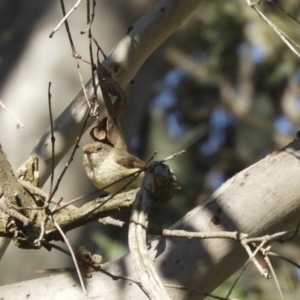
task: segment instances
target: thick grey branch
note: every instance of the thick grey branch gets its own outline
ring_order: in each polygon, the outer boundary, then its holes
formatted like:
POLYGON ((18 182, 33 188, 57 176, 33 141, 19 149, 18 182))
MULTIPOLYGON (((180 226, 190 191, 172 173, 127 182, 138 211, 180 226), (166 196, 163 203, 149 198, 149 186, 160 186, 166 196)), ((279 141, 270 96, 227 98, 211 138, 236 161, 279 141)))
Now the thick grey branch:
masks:
MULTIPOLYGON (((261 236, 295 228, 299 220, 300 204, 300 197, 299 193, 300 185, 300 139, 297 139, 282 150, 275 152, 253 165, 239 173, 225 183, 202 204, 198 206, 170 228, 197 232, 236 231, 245 233, 252 237, 261 236)), ((244 264, 247 259, 247 254, 241 244, 237 241, 219 238, 202 240, 174 237, 162 237, 153 240, 148 246, 148 250, 163 283, 183 286, 208 293, 212 291, 244 264)), ((61 288, 64 287, 64 299, 83 299, 82 292, 78 286, 74 286, 71 278, 65 274, 25 282, 0 288, 0 293, 3 298, 12 298, 12 291, 16 291, 13 298, 17 300, 22 299, 28 294, 37 299, 59 299, 61 295, 61 288)), ((105 299, 111 300, 120 299, 146 299, 145 295, 137 285, 124 279, 113 280, 107 275, 100 273, 93 273, 93 277, 88 280, 88 289, 89 297, 102 298, 105 294, 105 299)), ((107 263, 103 267, 106 271, 118 276, 136 277, 130 254, 115 261, 107 263)), ((205 298, 191 291, 167 288, 169 296, 174 300, 185 299, 201 299, 205 298)))
MULTIPOLYGON (((122 87, 125 87, 134 77, 139 69, 145 61, 157 48, 163 42, 169 37, 194 10, 203 0, 181 0, 177 1, 169 0, 162 0, 150 11, 134 24, 132 29, 119 43, 112 51, 108 57, 103 63, 106 68, 111 71, 114 77, 122 87)), ((83 91, 81 91, 73 101, 57 119, 54 123, 55 145, 55 162, 57 165, 75 142, 77 136, 82 126, 88 107, 83 91)), ((40 186, 44 186, 43 185, 51 174, 51 134, 49 127, 37 143, 29 155, 38 157, 39 161, 40 186)), ((87 95, 91 101, 93 94, 93 89, 91 79, 86 85, 87 95)), ((99 111, 100 115, 104 110, 104 106, 100 104, 99 111)), ((25 162, 19 169, 20 170, 24 169, 25 162)), ((101 99, 101 94, 98 88, 98 95, 101 99)), ((88 125, 91 125, 93 120, 90 120, 88 125)))

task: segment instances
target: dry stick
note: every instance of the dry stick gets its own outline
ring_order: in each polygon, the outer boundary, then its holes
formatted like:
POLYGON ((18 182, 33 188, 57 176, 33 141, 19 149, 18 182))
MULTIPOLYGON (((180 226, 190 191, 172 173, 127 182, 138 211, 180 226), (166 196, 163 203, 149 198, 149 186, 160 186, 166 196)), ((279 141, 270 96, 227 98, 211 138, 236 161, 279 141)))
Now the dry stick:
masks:
MULTIPOLYGON (((52 154, 51 161, 52 159, 51 167, 52 171, 51 169, 50 185, 50 189, 49 194, 50 196, 53 186, 54 175, 55 163, 55 139, 53 125, 52 109, 51 102, 51 90, 50 92, 51 86, 51 82, 49 82, 48 91, 48 101, 49 113, 51 132, 51 140, 52 150, 52 154)), ((48 198, 49 200, 49 195, 48 198)))
POLYGON ((88 110, 81 130, 79 134, 76 139, 76 142, 74 146, 71 154, 69 159, 59 177, 57 180, 56 184, 53 189, 49 197, 49 200, 47 201, 51 201, 52 198, 58 189, 58 187, 64 175, 72 161, 74 157, 76 151, 79 147, 79 143, 81 139, 85 129, 87 122, 89 118, 89 114, 90 110, 88 110))
POLYGON ((292 260, 288 258, 273 252, 268 252, 268 255, 271 256, 278 258, 290 263, 291 264, 299 269, 300 269, 300 265, 298 264, 292 260))
MULTIPOLYGON (((96 115, 97 107, 97 105, 95 105, 95 101, 97 100, 97 88, 96 84, 95 71, 96 67, 94 63, 93 52, 91 34, 91 27, 90 25, 88 30, 89 46, 89 51, 91 63, 91 64, 92 84, 94 93, 93 99, 94 105, 94 110, 91 114, 96 115)), ((88 24, 91 22, 90 17, 90 9, 89 0, 87 0, 87 22, 88 24)), ((98 80, 99 81, 100 81, 99 77, 98 80)), ((94 6, 93 9, 95 8, 94 6)), ((93 13, 94 15, 94 12, 93 13)))
MULTIPOLYGON (((79 144, 81 138, 83 134, 89 117, 90 109, 89 109, 84 120, 84 122, 80 132, 76 139, 76 142, 73 148, 73 150, 70 156, 69 160, 65 166, 65 167, 61 173, 61 174, 57 180, 57 182, 55 186, 51 192, 47 201, 51 201, 52 198, 56 192, 61 181, 64 175, 72 161, 79 144)), ((72 53, 73 55, 77 54, 72 38, 68 23, 67 18, 65 18, 64 21, 66 29, 70 43, 72 49, 72 53)), ((66 16, 64 4, 64 0, 61 0, 61 6, 63 14, 64 15, 66 16)))
POLYGON ((157 154, 157 151, 154 151, 154 152, 150 158, 146 163, 145 166, 148 166, 157 154))
POLYGON ((179 155, 183 154, 187 151, 186 150, 182 150, 178 152, 167 157, 161 161, 163 163, 169 160, 171 160, 179 155))
POLYGON ((79 63, 79 58, 76 58, 77 62, 77 67, 79 76, 82 89, 86 100, 88 104, 88 107, 91 108, 91 104, 88 98, 87 92, 84 84, 82 75, 79 63))
POLYGON ((166 230, 162 230, 162 235, 165 236, 174 237, 195 238, 203 239, 218 238, 222 238, 233 239, 239 241, 244 240, 242 239, 247 239, 248 235, 249 234, 240 233, 236 231, 232 232, 226 231, 206 232, 191 232, 183 230, 172 230, 164 229, 166 230))
POLYGON ((263 18, 266 22, 277 34, 281 39, 291 50, 294 53, 299 57, 300 57, 300 53, 292 46, 293 43, 296 47, 300 48, 300 45, 299 45, 294 41, 285 33, 272 22, 258 9, 254 6, 260 1, 253 3, 251 3, 251 0, 247 0, 248 5, 254 9, 259 15, 259 16, 263 18))
MULTIPOLYGON (((91 107, 90 107, 85 118, 84 122, 78 137, 77 138, 68 162, 67 163, 61 174, 57 180, 57 182, 53 189, 50 190, 50 193, 48 198, 47 199, 48 204, 58 189, 60 182, 72 161, 79 144, 81 138, 83 134, 88 120, 91 107)), ((87 294, 78 265, 76 259, 76 258, 68 241, 66 237, 57 222, 53 219, 52 214, 50 216, 52 221, 62 236, 65 242, 70 250, 79 278, 81 283, 82 289, 87 299, 87 294)), ((72 51, 73 56, 78 57, 72 38, 67 20, 67 14, 64 21, 66 29, 69 39, 71 45, 72 51)), ((64 16, 65 15, 65 11, 64 4, 63 0, 61 0, 61 5, 64 16)), ((46 222, 48 217, 49 216, 46 216, 43 221, 46 222)), ((51 130, 53 130, 53 125, 51 121, 51 130)), ((42 236, 40 236, 41 240, 42 236)), ((44 231, 43 229, 42 232, 44 231)))
POLYGON ((63 18, 59 23, 54 29, 49 36, 51 38, 53 37, 54 33, 58 31, 62 24, 63 23, 64 23, 71 14, 76 10, 79 5, 81 1, 82 0, 78 0, 77 2, 67 14, 64 13, 64 17, 63 18))
MULTIPOLYGON (((226 300, 230 299, 228 298, 232 292, 238 281, 241 277, 244 271, 246 270, 247 266, 251 260, 255 257, 258 252, 262 247, 264 244, 264 242, 262 242, 260 246, 250 255, 249 256, 248 260, 245 262, 238 276, 233 283, 225 298, 225 300, 226 300)), ((242 241, 242 244, 244 247, 243 243, 242 241)))
POLYGON ((86 115, 86 117, 81 130, 77 138, 76 137, 76 142, 74 146, 71 154, 69 159, 59 177, 57 180, 56 184, 53 189, 49 197, 49 201, 50 201, 58 189, 58 187, 64 175, 71 163, 74 157, 76 151, 79 147, 79 143, 81 139, 85 129, 87 122, 89 118, 89 114, 90 110, 89 110, 86 115))
POLYGON ((288 231, 278 232, 271 235, 267 235, 260 237, 256 237, 247 239, 247 243, 259 242, 266 241, 264 242, 275 241, 282 241, 281 237, 292 234, 290 235, 294 236, 295 234, 295 230, 291 230, 293 231, 288 231))
POLYGON ((267 254, 266 256, 265 254, 264 259, 266 262, 268 266, 271 271, 272 275, 273 275, 276 286, 280 294, 281 298, 281 300, 284 300, 284 298, 279 282, 271 262, 267 254))
MULTIPOLYGON (((64 21, 66 30, 70 44, 72 52, 72 56, 77 59, 80 59, 85 62, 89 64, 91 63, 80 56, 82 55, 78 54, 78 53, 75 48, 71 33, 67 19, 64 21)), ((60 0, 61 4, 62 12, 63 12, 63 16, 66 16, 66 13, 64 4, 64 0, 60 0)))
MULTIPOLYGON (((91 18, 91 20, 87 22, 87 26, 85 30, 80 32, 81 34, 85 34, 90 29, 94 19, 95 13, 95 8, 96 4, 95 0, 93 0, 93 8, 91 18)), ((89 14, 90 6, 89 0, 87 0, 87 10, 89 14)))
POLYGON ((98 191, 92 192, 91 193, 81 196, 80 196, 67 202, 65 202, 61 204, 57 202, 54 204, 58 204, 54 210, 52 210, 52 213, 55 213, 62 209, 70 206, 70 205, 79 201, 93 195, 97 195, 98 193, 102 193, 102 191, 100 190, 96 190, 98 191))
POLYGON ((93 41, 96 45, 99 52, 100 51, 102 54, 104 59, 108 58, 107 57, 102 49, 96 40, 91 33, 91 37, 93 41))
MULTIPOLYGON (((65 26, 70 44, 72 51, 72 55, 77 61, 77 67, 80 80, 83 92, 86 100, 90 109, 91 105, 91 104, 89 100, 83 80, 81 72, 79 63, 79 59, 89 64, 91 63, 81 57, 82 56, 78 54, 75 48, 75 46, 72 37, 68 22, 67 19, 65 22, 65 26)), ((65 9, 63 0, 62 0, 61 5, 63 15, 65 15, 65 9)))
POLYGON ((86 297, 86 299, 88 299, 88 295, 86 290, 85 287, 80 270, 77 262, 76 257, 68 240, 66 236, 63 231, 58 224, 51 215, 51 219, 57 229, 60 233, 64 240, 64 241, 67 245, 71 254, 72 258, 76 268, 77 274, 78 274, 82 289, 86 297))
POLYGON ((72 51, 72 56, 75 56, 77 53, 75 49, 75 48, 71 34, 69 26, 67 19, 67 17, 64 4, 64 0, 60 0, 62 12, 64 17, 63 20, 65 21, 63 21, 65 25, 66 30, 71 47, 72 51))
POLYGON ((292 15, 288 12, 282 7, 277 3, 271 0, 267 0, 267 2, 272 4, 274 5, 282 11, 288 16, 292 19, 297 23, 300 25, 300 23, 297 19, 297 18, 292 15))
POLYGON ((99 217, 98 222, 104 225, 110 225, 122 228, 127 227, 127 226, 126 222, 112 218, 112 217, 109 216, 104 218, 100 218, 99 217))
MULTIPOLYGON (((271 278, 270 277, 268 270, 262 267, 257 260, 255 256, 257 255, 255 254, 254 256, 253 254, 250 247, 248 243, 242 241, 242 244, 247 252, 249 256, 250 258, 251 256, 251 260, 257 268, 260 274, 266 278, 267 279, 271 278)), ((268 242, 265 240, 263 240, 259 246, 256 249, 254 253, 256 253, 268 242)), ((255 246, 256 248, 256 246, 253 242, 253 246, 255 246)))
POLYGON ((280 239, 280 243, 281 241, 282 243, 288 240, 290 240, 298 236, 299 232, 300 222, 300 218, 299 218, 296 228, 291 236, 289 238, 288 236, 284 238, 280 239))
POLYGON ((21 127, 24 128, 24 125, 11 113, 1 100, 0 101, 0 106, 14 119, 17 123, 17 128, 21 127))

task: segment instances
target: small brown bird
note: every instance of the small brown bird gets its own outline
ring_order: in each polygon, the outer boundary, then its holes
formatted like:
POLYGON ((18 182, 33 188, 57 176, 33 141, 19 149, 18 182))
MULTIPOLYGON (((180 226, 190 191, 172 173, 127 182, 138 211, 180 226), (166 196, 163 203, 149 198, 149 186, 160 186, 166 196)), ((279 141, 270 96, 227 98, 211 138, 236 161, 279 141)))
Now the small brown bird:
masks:
POLYGON ((143 161, 123 150, 114 148, 104 143, 98 142, 93 142, 83 146, 83 164, 88 177, 93 183, 97 187, 104 190, 109 193, 116 193, 128 191, 140 187, 144 177, 144 172, 141 172, 133 181, 133 176, 129 176, 123 180, 119 180, 139 170, 145 166, 143 161), (119 181, 114 184, 106 188, 105 187, 115 182, 115 181, 119 181))

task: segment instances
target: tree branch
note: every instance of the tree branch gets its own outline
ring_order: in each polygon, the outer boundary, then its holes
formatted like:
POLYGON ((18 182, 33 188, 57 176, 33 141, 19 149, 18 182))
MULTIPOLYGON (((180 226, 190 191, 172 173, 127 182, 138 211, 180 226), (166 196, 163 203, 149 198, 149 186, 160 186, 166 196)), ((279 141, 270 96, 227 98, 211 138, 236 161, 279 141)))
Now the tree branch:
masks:
MULTIPOLYGON (((251 237, 255 237, 295 228, 299 221, 300 203, 300 197, 299 193, 300 185, 299 177, 300 173, 300 139, 297 139, 286 147, 269 155, 260 161, 237 174, 224 184, 206 200, 173 225, 171 229, 185 230, 197 232, 236 231, 246 233, 251 237)), ((164 284, 180 285, 207 293, 212 291, 244 264, 247 259, 247 254, 240 243, 231 239, 221 238, 200 240, 175 237, 162 237, 154 239, 150 244, 148 249, 150 256, 154 261, 155 267, 164 284)), ((64 299, 83 299, 82 291, 79 286, 74 286, 71 278, 67 275, 59 275, 25 282, 0 288, 0 294, 5 298, 12 298, 12 291, 16 291, 13 298, 17 300, 22 299, 29 293, 33 298, 52 299, 61 297, 61 287, 64 286, 64 299)), ((93 273, 93 278, 89 279, 88 290, 89 297, 100 297, 104 295, 106 299, 146 299, 145 295, 137 285, 123 279, 113 280, 104 273, 93 273)), ((102 267, 105 271, 117 276, 136 278, 130 255, 126 255, 118 260, 107 263, 102 267)), ((166 288, 171 299, 202 299, 205 298, 189 290, 166 288)))
MULTIPOLYGON (((119 43, 111 52, 103 64, 112 74, 122 87, 126 86, 134 77, 139 69, 145 61, 181 24, 195 9, 203 0, 181 0, 177 1, 169 0, 162 0, 155 6, 137 22, 133 24, 132 29, 119 43)), ((74 100, 56 120, 53 125, 56 142, 55 146, 55 164, 57 165, 75 142, 78 133, 82 127, 86 113, 89 108, 83 91, 80 91, 74 100)), ((49 127, 41 138, 40 138, 28 157, 35 156, 39 158, 40 187, 43 185, 51 174, 51 163, 52 159, 51 142, 51 133, 49 127)), ((86 85, 86 93, 90 101, 94 95, 91 79, 86 85)), ((99 114, 103 113, 104 107, 102 103, 99 108, 99 114)), ((20 166, 19 170, 24 170, 26 161, 20 166)), ((102 96, 98 88, 98 97, 101 101, 102 96)), ((91 125, 94 120, 90 120, 87 127, 91 125)))

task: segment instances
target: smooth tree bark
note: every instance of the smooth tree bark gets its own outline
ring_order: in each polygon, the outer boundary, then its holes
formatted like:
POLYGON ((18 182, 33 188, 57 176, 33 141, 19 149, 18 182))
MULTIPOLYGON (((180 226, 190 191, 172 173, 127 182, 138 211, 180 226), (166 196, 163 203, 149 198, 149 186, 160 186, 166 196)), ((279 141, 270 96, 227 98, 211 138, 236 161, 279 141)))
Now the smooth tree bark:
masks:
MULTIPOLYGON (((171 229, 179 229, 195 232, 235 231, 248 234, 253 237, 265 235, 294 228, 298 222, 300 206, 299 182, 300 168, 300 140, 297 139, 282 150, 275 152, 236 175, 225 183, 202 204, 196 207, 173 225, 171 229)), ((175 237, 159 237, 149 243, 149 251, 157 271, 164 284, 171 299, 202 299, 206 297, 194 291, 211 292, 244 264, 247 259, 246 251, 238 241, 223 238, 203 239, 191 239, 175 237), (175 288, 167 285, 184 286, 187 290, 175 288)), ((162 0, 150 12, 137 22, 111 53, 104 63, 123 87, 133 78, 140 67, 147 58, 184 20, 201 2, 193 0, 162 0)), ((128 278, 135 279, 135 274, 130 254, 119 259, 105 264, 103 269, 115 276, 124 276, 128 279, 114 279, 101 272, 93 273, 93 277, 85 280, 90 299, 147 299, 142 289, 128 278)), ((0 296, 5 299, 61 299, 62 295, 64 299, 86 299, 77 281, 77 275, 62 274, 0 287, 0 296)), ((86 102, 81 92, 56 121, 54 126, 57 133, 55 161, 57 164, 74 143, 87 109, 86 102)), ((31 154, 39 157, 41 184, 45 183, 51 172, 51 163, 50 130, 48 130, 38 142, 31 154)), ((92 89, 88 87, 88 94, 92 96, 92 89)))
MULTIPOLYGON (((195 232, 235 231, 248 234, 252 237, 262 236, 295 228, 299 220, 300 204, 300 160, 300 139, 297 139, 286 147, 269 155, 260 161, 237 174, 226 182, 214 193, 201 204, 188 213, 180 220, 173 225, 171 229, 180 229, 195 232)), ((149 251, 157 271, 163 283, 167 286, 167 291, 171 299, 202 299, 206 297, 193 291, 211 292, 242 266, 247 259, 247 254, 240 242, 223 238, 197 239, 159 237, 149 243, 149 251), (184 286, 187 290, 168 287, 168 285, 184 286)), ((63 293, 65 299, 85 299, 78 282, 76 275, 62 274, 0 287, 0 295, 5 299, 24 299, 28 294, 33 299, 59 299, 63 293)), ((103 273, 96 272, 91 279, 86 279, 87 290, 90 298, 95 299, 147 299, 141 288, 130 280, 122 279, 115 280, 103 273)), ((119 259, 105 264, 103 269, 115 276, 124 276, 135 280, 135 274, 130 254, 119 259)))
MULTIPOLYGON (((125 87, 134 77, 139 69, 148 57, 165 41, 198 6, 203 0, 163 0, 158 2, 155 6, 138 21, 132 25, 131 29, 111 52, 103 64, 112 74, 122 87, 125 87)), ((83 91, 81 90, 77 96, 55 121, 53 125, 55 138, 55 146, 54 161, 56 166, 67 153, 75 143, 79 133, 82 128, 86 114, 89 108, 83 91)), ((51 128, 49 127, 38 141, 24 162, 17 171, 25 170, 27 159, 33 156, 38 158, 39 166, 39 185, 42 187, 51 174, 52 155, 51 138, 51 128)), ((11 240, 5 238, 0 238, 0 260, 11 240)), ((90 101, 94 95, 92 84, 92 79, 86 85, 86 93, 90 101)), ((101 92, 97 89, 97 94, 99 101, 103 103, 101 92)), ((104 105, 100 105, 98 109, 100 116, 104 111, 104 105)), ((86 130, 94 121, 91 117, 86 130)))
MULTIPOLYGON (((153 8, 138 21, 132 25, 132 28, 108 55, 107 59, 103 61, 103 65, 111 72, 113 76, 123 88, 129 84, 145 61, 181 24, 199 5, 204 0, 161 0, 153 8)), ((55 164, 57 165, 74 144, 84 122, 86 114, 89 108, 82 90, 78 95, 59 117, 54 121, 55 139, 55 164)), ((51 175, 52 152, 51 147, 51 131, 49 127, 45 134, 40 138, 29 156, 37 156, 39 159, 39 180, 41 187, 51 175)), ((90 101, 93 96, 93 90, 91 79, 86 85, 87 94, 90 101)), ((100 114, 104 112, 104 105, 100 105, 99 110, 100 114)), ((98 88, 98 94, 99 100, 103 102, 101 93, 98 88)), ((26 162, 18 169, 23 169, 26 162)), ((89 125, 95 121, 91 119, 89 125)))

